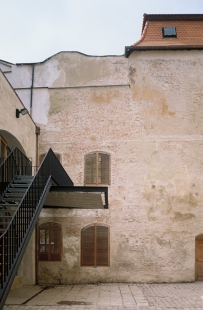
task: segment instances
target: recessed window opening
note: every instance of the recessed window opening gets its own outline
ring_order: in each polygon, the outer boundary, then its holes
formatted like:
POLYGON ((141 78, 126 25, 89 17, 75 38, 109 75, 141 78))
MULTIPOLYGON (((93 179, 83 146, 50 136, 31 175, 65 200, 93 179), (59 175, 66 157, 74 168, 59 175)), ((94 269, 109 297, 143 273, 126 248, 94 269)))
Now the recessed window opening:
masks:
POLYGON ((8 149, 7 142, 3 139, 4 138, 0 136, 0 164, 4 161, 7 156, 8 152, 9 154, 8 149))
POLYGON ((162 33, 164 38, 167 37, 177 37, 176 28, 177 27, 171 26, 167 27, 163 27, 162 29, 162 33))
POLYGON ((106 185, 110 184, 110 158, 109 154, 99 152, 95 152, 93 153, 87 154, 85 157, 85 185, 106 185))
POLYGON ((93 225, 83 228, 81 232, 81 266, 109 266, 109 227, 104 225, 97 224, 93 224, 93 225))
POLYGON ((41 224, 38 229, 38 260, 41 261, 61 261, 61 248, 62 250, 61 243, 61 238, 62 240, 61 231, 61 225, 56 223, 50 222, 42 224, 41 224))

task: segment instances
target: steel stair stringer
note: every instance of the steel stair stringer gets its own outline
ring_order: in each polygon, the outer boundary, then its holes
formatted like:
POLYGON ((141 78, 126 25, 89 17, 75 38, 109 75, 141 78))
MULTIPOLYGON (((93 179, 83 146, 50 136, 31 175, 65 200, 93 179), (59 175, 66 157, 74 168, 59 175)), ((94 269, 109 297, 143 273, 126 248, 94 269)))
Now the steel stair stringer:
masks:
POLYGON ((12 265, 11 266, 9 274, 5 283, 5 284, 1 290, 0 288, 0 298, 1 296, 0 305, 0 309, 3 309, 4 304, 13 282, 22 259, 25 252, 30 239, 34 230, 36 224, 38 220, 41 210, 46 199, 46 197, 49 192, 51 186, 55 184, 55 183, 50 175, 47 181, 47 182, 40 199, 36 207, 36 209, 31 220, 29 227, 26 232, 24 237, 23 238, 19 249, 17 253, 16 252, 16 257, 12 265))

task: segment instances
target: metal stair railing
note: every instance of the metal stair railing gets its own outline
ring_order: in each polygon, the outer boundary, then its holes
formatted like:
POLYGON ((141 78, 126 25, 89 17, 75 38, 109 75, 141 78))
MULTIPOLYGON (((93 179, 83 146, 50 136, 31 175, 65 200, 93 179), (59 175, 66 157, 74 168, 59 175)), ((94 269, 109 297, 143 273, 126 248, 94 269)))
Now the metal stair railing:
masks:
POLYGON ((32 175, 32 162, 17 148, 15 148, 1 164, 0 167, 0 196, 2 196, 8 185, 14 178, 17 175, 21 175, 19 174, 26 175, 32 175))
POLYGON ((74 186, 72 181, 60 163, 51 149, 49 149, 40 166, 24 195, 16 211, 5 232, 0 237, 0 294, 0 310, 3 306, 6 298, 16 274, 17 270, 35 226, 47 194, 53 183, 62 186, 74 186))

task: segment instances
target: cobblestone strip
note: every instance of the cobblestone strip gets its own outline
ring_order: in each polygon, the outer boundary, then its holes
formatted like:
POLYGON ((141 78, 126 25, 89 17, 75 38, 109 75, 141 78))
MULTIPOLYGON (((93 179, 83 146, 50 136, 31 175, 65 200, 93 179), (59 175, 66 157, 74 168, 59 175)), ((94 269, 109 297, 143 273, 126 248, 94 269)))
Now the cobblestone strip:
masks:
POLYGON ((142 291, 148 301, 149 306, 153 306, 157 308, 162 307, 160 308, 183 309, 203 309, 203 283, 177 283, 173 284, 137 284, 142 291))

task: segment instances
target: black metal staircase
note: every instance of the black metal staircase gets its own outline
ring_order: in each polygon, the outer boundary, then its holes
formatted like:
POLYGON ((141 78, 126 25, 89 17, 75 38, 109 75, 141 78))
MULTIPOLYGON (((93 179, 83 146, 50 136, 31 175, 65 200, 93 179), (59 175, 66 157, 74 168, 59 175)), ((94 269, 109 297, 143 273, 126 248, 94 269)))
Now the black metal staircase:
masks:
POLYGON ((19 203, 22 199, 29 185, 33 179, 33 177, 32 176, 28 176, 24 175, 26 176, 16 176, 14 180, 10 183, 7 189, 1 198, 0 205, 0 235, 1 235, 5 232, 17 209, 19 205, 19 203))
POLYGON ((26 248, 31 236, 37 221, 44 202, 51 186, 55 185, 62 186, 73 186, 73 183, 51 149, 47 153, 41 165, 34 176, 32 176, 32 166, 30 160, 22 153, 18 149, 14 149, 0 166, 0 252, 0 309, 2 309, 26 248))

